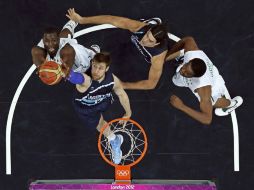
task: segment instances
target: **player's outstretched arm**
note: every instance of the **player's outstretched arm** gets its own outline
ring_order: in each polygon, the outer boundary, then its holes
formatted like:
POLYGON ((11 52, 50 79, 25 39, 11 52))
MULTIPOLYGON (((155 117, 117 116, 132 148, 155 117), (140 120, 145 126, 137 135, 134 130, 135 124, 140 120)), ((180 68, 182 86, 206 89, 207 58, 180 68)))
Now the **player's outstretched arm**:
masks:
POLYGON ((148 79, 135 82, 122 82, 124 89, 133 89, 146 90, 150 90, 155 88, 161 76, 165 59, 166 53, 167 55, 167 51, 165 51, 159 55, 153 57, 151 61, 152 63, 149 72, 148 79))
POLYGON ((129 99, 127 94, 124 90, 120 81, 115 75, 113 75, 115 84, 114 85, 113 89, 116 95, 118 96, 119 100, 125 111, 125 113, 123 117, 126 118, 130 118, 132 113, 130 106, 130 104, 129 99))
POLYGON ((101 15, 97 16, 83 17, 76 13, 74 8, 69 8, 67 13, 66 16, 70 19, 81 24, 110 24, 115 26, 118 28, 130 30, 131 32, 135 32, 139 30, 141 28, 147 24, 145 23, 140 21, 134 20, 128 18, 116 16, 108 15, 101 15))
POLYGON ((173 45, 171 49, 169 49, 167 55, 166 60, 169 61, 181 55, 185 52, 189 51, 199 50, 199 49, 193 37, 189 36, 183 38, 182 39, 173 45), (182 49, 184 52, 181 52, 182 49))
POLYGON ((210 100, 211 94, 211 86, 207 86, 197 89, 197 91, 200 97, 200 111, 197 111, 191 108, 184 104, 180 98, 174 95, 173 94, 170 98, 170 101, 171 105, 178 109, 182 111, 194 119, 206 125, 209 125, 212 121, 212 111, 213 109, 211 99, 210 100))
POLYGON ((61 66, 62 73, 64 78, 73 84, 75 84, 78 91, 83 92, 90 86, 91 82, 91 77, 85 74, 86 73, 81 73, 75 72, 71 69, 70 68, 67 64, 63 62, 61 66))
POLYGON ((182 50, 172 53, 168 53, 166 57, 165 61, 170 61, 176 58, 184 55, 184 50, 182 50))

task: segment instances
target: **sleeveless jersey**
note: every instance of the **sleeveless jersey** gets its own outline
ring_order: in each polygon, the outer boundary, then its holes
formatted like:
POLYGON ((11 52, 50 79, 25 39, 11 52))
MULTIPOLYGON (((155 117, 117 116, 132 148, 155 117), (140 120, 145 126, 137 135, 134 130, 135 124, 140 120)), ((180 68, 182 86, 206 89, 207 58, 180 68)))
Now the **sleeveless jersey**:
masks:
MULTIPOLYGON (((61 61, 60 52, 63 47, 67 44, 71 45, 74 48, 75 52, 75 60, 72 69, 76 72, 84 73, 90 66, 90 62, 93 57, 94 57, 95 53, 95 52, 89 49, 88 49, 81 45, 77 43, 77 40, 69 38, 60 38, 59 48, 57 52, 55 57, 53 58, 50 57, 47 53, 46 60, 50 61, 54 61, 58 63, 58 64, 62 64, 61 61)), ((42 39, 38 44, 37 46, 44 48, 44 44, 42 39)))
POLYGON ((92 82, 90 86, 86 91, 82 93, 76 90, 74 97, 74 103, 80 107, 94 107, 98 105, 98 106, 104 102, 106 102, 107 103, 112 101, 113 99, 112 92, 114 84, 114 79, 112 73, 108 71, 109 72, 106 72, 104 80, 99 83, 98 81, 92 80, 92 82))
POLYGON ((141 45, 140 42, 143 37, 147 32, 149 30, 153 27, 157 25, 155 24, 149 24, 143 27, 139 30, 138 31, 133 33, 131 37, 131 40, 133 43, 144 57, 145 60, 149 63, 151 63, 151 59, 152 57, 160 54, 166 50, 168 49, 168 39, 166 39, 162 42, 156 46, 154 47, 146 47, 141 45))
POLYGON ((200 101, 200 99, 199 94, 195 92, 195 90, 201 87, 207 86, 210 85, 212 89, 212 98, 213 96, 217 97, 216 93, 218 92, 217 88, 220 86, 224 86, 225 83, 217 68, 213 64, 211 61, 204 52, 200 50, 195 50, 197 51, 189 51, 184 54, 184 58, 183 63, 179 66, 178 67, 175 74, 172 79, 173 83, 177 86, 190 88, 191 90, 200 101), (191 60, 197 58, 199 58, 205 62, 207 68, 205 73, 202 77, 197 77, 187 78, 183 76, 179 72, 183 65, 187 63, 191 60))

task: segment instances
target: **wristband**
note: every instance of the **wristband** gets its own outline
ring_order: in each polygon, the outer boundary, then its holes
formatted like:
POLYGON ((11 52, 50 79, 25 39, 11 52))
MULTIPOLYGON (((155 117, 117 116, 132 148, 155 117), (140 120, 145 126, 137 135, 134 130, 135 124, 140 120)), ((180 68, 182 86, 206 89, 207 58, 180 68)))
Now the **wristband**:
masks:
POLYGON ((66 79, 69 81, 74 84, 83 84, 85 80, 85 79, 83 75, 83 74, 76 72, 75 72, 72 70, 71 70, 68 78, 66 79))

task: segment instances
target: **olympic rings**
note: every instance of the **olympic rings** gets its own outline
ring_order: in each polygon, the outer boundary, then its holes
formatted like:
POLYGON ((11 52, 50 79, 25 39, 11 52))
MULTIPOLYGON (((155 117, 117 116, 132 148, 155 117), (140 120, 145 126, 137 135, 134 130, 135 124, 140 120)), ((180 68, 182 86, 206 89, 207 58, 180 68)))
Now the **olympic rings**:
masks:
POLYGON ((116 174, 119 176, 127 176, 131 173, 127 170, 117 170, 116 174))

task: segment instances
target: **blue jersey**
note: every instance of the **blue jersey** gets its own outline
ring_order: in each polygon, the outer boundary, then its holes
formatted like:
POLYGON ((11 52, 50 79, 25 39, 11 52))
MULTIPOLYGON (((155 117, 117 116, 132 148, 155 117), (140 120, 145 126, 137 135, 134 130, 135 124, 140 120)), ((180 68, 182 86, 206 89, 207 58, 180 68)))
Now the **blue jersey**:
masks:
POLYGON ((160 54, 166 50, 167 50, 169 45, 168 44, 168 39, 166 39, 162 42, 154 47, 145 47, 140 44, 140 41, 147 32, 149 30, 153 27, 157 25, 155 24, 148 24, 136 32, 135 31, 131 37, 131 40, 144 57, 147 62, 150 63, 151 63, 151 59, 152 57, 160 54))
POLYGON ((111 102, 113 97, 112 96, 112 91, 114 84, 114 80, 113 76, 111 72, 106 72, 104 80, 100 82, 92 80, 92 82, 89 88, 83 93, 80 92, 76 90, 75 96, 74 99, 74 103, 80 107, 96 107, 96 106, 101 104, 104 102, 111 102))

